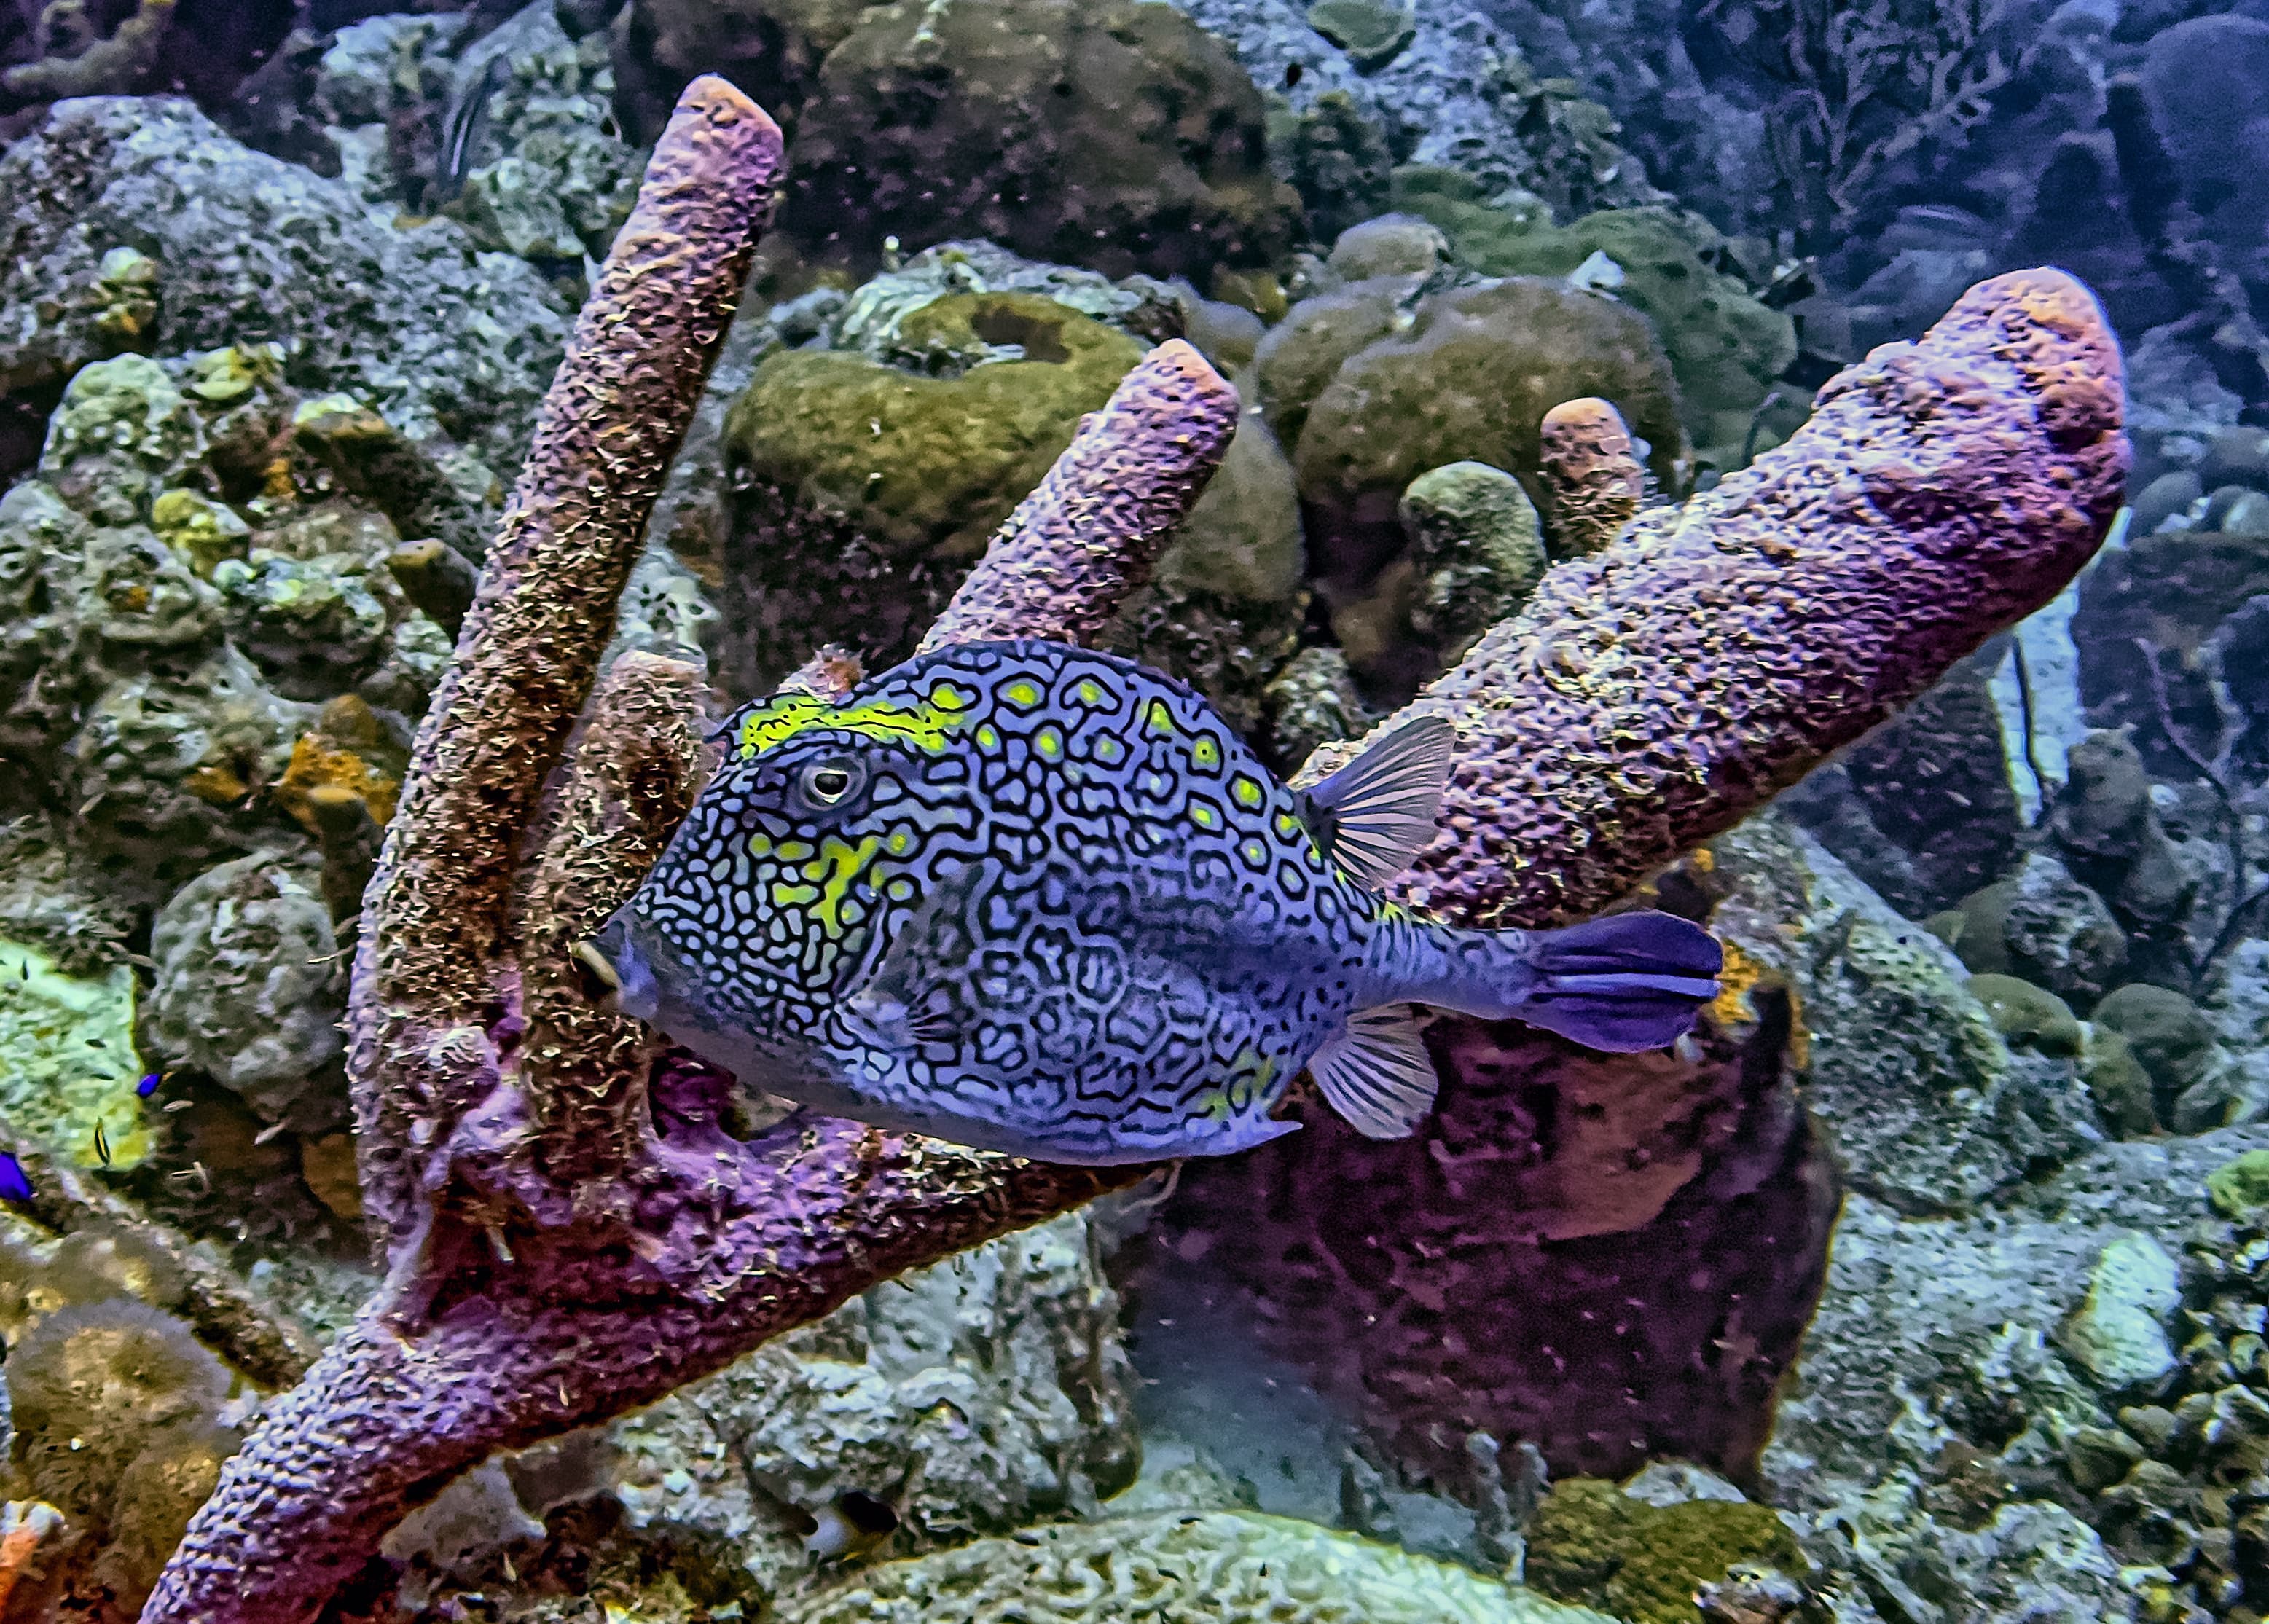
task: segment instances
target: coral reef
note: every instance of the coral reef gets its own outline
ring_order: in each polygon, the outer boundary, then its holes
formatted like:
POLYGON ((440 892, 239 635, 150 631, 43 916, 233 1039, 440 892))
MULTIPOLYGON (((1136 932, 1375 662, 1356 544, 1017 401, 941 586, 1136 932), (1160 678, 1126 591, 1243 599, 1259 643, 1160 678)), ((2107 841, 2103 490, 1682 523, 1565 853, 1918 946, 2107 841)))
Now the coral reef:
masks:
MULTIPOLYGON (((625 654, 602 690, 587 739, 555 800, 558 833, 536 836, 523 904, 514 875, 540 786, 610 638, 610 615, 673 447, 691 411, 749 242, 747 200, 764 182, 760 117, 704 80, 659 148, 639 212, 621 233, 552 401, 436 713, 410 766, 361 935, 357 1045, 366 1214, 382 1244, 419 1243, 431 1281, 406 1274, 235 1460, 152 1604, 158 1619, 195 1613, 204 1587, 258 1574, 262 1593, 302 1595, 334 1582, 408 1502, 491 1447, 558 1430, 666 1391, 877 1276, 1090 1193, 1098 1181, 848 1131, 791 1129, 738 1144, 716 1132, 715 1082, 591 1008, 563 951, 666 831, 692 759, 690 673, 647 654, 625 654), (413 1393, 470 1361, 485 1372, 484 1407, 440 1421, 413 1393), (793 1186, 804 1210, 838 1209, 842 1245, 762 1226, 771 1196, 793 1186), (625 478, 595 491, 567 473, 573 449, 604 432, 625 478), (650 1096, 669 1148, 625 1145, 623 1112, 650 1096), (528 1038, 499 1059, 485 1015, 499 998, 526 1020, 528 1038), (387 1416, 356 1409, 353 1395, 366 1383, 409 1384, 387 1416), (609 1327, 635 1328, 636 1354, 617 1362, 593 1351, 609 1327), (637 1185, 620 1177, 632 1157, 647 1161, 637 1185), (638 1256, 636 1287, 613 1272, 638 1256), (616 1226, 647 1238, 625 1252, 616 1226)), ((1093 633, 1148 567, 1227 439, 1226 394, 1186 350, 1169 350, 1130 375, 1093 429, 1075 439, 934 636, 1014 627, 1093 633), (1023 567, 1061 554, 1068 526, 1099 516, 1117 543, 1082 550, 1086 578, 1023 567), (1147 477, 1118 491, 1105 471, 1122 460, 1147 477)), ((1979 526, 1986 537, 2031 532, 1961 624, 1977 629, 2071 565, 2096 525, 2094 379, 2108 365, 2064 295, 1998 290, 1980 296, 1979 413, 2029 447, 2028 345, 2075 343, 2058 410, 2086 507, 2046 511, 2022 484, 1979 526)), ((1756 802, 1771 780, 1720 781, 1706 811, 1630 854, 1644 867, 1756 802)), ((1904 694, 1887 677, 1874 701, 1791 727, 1807 742, 1762 746, 1776 764, 1821 750, 1904 694)), ((1559 904, 1592 907, 1629 882, 1622 866, 1575 863, 1559 904)), ((1959 636, 1951 626, 1911 641, 1918 672, 1959 636)), ((1856 425, 1874 399, 1856 384, 1829 405, 1856 425)), ((1972 452, 1957 431, 1932 447, 1950 463, 1972 452)), ((1598 829, 1631 823, 1595 808, 1598 829)), ((1238 295, 1265 306, 1260 282, 1238 295)), ((1900 602, 1896 581, 1869 584, 1900 602)))

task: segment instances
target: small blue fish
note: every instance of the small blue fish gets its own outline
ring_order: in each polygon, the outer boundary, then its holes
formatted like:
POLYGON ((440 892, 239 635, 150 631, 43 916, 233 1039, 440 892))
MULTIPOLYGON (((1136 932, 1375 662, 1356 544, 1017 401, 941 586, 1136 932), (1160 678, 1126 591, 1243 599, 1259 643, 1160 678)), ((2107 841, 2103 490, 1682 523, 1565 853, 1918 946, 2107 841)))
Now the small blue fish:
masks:
POLYGON ((33 1188, 19 1160, 11 1153, 0 1151, 0 1201, 16 1204, 29 1203, 34 1197, 33 1188))
POLYGON ((137 1097, 147 1099, 155 1094, 162 1081, 162 1074, 152 1073, 144 1075, 137 1084, 136 1092, 137 1097))
POLYGON ((754 1086, 836 1115, 1051 1161, 1098 1164, 1239 1151, 1295 1130, 1271 1113, 1304 1067, 1332 1106, 1366 1136, 1405 1137, 1431 1106, 1437 1082, 1412 1005, 1520 1019, 1613 1052, 1667 1046, 1715 993, 1721 949, 1699 926, 1659 912, 1622 913, 1556 932, 1460 930, 1418 918, 1375 893, 1432 835, 1454 736, 1446 720, 1414 720, 1304 794, 1279 785, 1198 694, 1124 660, 1044 641, 967 645, 919 658, 869 682, 839 705, 795 693, 743 707, 728 724, 733 750, 644 884, 583 954, 616 983, 619 1006, 754 1086))

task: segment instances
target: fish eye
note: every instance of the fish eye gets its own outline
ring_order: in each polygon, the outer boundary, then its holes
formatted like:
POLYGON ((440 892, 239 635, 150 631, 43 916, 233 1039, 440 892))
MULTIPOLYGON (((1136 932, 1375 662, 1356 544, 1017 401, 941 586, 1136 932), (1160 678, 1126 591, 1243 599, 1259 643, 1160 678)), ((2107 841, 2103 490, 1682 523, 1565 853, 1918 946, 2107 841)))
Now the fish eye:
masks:
POLYGON ((864 776, 855 762, 843 758, 830 758, 806 765, 798 778, 798 788, 802 798, 812 806, 824 808, 839 804, 857 789, 864 776))

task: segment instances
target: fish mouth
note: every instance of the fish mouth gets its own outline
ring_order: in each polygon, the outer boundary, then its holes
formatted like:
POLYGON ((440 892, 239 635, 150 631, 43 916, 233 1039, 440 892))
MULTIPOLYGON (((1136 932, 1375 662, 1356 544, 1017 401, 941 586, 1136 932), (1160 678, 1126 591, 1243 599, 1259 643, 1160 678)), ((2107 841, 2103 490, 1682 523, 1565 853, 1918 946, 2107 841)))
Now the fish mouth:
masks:
POLYGON ((572 956, 602 983, 608 990, 598 1000, 602 1007, 618 1011, 618 1000, 623 984, 621 976, 598 945, 596 938, 576 943, 572 956))

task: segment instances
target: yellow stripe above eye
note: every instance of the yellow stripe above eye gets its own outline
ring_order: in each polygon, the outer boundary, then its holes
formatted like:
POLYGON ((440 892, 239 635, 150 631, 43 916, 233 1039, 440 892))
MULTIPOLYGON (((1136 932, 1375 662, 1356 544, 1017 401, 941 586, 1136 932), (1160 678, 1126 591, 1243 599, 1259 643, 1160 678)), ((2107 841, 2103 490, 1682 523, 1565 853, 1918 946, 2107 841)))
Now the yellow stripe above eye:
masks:
POLYGON ((909 745, 928 755, 940 755, 947 747, 950 733, 966 723, 965 701, 954 690, 940 683, 927 700, 908 706, 878 701, 841 708, 810 695, 781 695, 752 710, 743 720, 735 736, 741 759, 747 760, 802 733, 817 729, 846 732, 881 742, 909 745))

